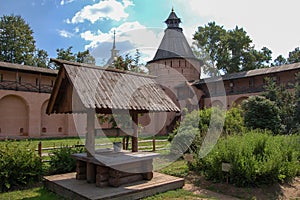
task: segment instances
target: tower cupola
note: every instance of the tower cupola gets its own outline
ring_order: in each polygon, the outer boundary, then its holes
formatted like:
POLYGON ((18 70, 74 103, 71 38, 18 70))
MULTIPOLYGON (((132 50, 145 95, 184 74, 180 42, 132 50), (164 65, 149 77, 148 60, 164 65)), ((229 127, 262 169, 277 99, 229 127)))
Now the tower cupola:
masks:
POLYGON ((182 31, 182 28, 179 27, 180 22, 181 24, 181 19, 177 17, 176 12, 175 14, 173 7, 172 10, 168 18, 165 22, 167 25, 169 30, 170 29, 178 29, 182 31))

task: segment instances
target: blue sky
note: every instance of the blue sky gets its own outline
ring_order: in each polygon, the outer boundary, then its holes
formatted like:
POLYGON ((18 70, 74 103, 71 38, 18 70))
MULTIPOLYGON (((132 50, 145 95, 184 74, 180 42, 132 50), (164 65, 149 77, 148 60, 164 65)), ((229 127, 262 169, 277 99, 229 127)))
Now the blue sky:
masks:
POLYGON ((33 29, 37 47, 46 50, 50 57, 56 57, 56 48, 66 48, 72 45, 74 52, 81 51, 89 49, 97 60, 97 64, 103 64, 109 56, 112 45, 112 34, 115 29, 117 33, 117 48, 121 50, 121 54, 132 52, 137 48, 143 53, 146 60, 150 60, 154 55, 155 51, 158 46, 163 34, 165 27, 164 21, 168 16, 173 5, 177 15, 181 18, 183 23, 181 25, 187 38, 190 43, 192 42, 192 35, 196 32, 198 26, 202 26, 211 21, 216 21, 217 24, 222 25, 227 29, 232 29, 237 25, 244 28, 253 40, 256 48, 261 49, 264 45, 273 51, 273 58, 281 54, 287 57, 289 52, 295 48, 300 46, 300 27, 298 24, 300 1, 296 0, 275 1, 269 0, 191 0, 0 0, 0 16, 10 14, 21 15, 31 27, 33 29))

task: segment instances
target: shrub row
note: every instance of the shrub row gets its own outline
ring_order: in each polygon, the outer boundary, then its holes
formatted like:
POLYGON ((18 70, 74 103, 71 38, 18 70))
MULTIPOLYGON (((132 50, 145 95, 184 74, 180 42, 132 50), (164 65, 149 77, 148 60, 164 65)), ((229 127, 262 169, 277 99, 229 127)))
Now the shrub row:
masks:
POLYGON ((35 152, 35 146, 31 145, 30 143, 10 141, 5 141, 0 143, 0 170, 1 168, 0 175, 0 192, 6 191, 12 189, 16 187, 25 186, 36 181, 40 180, 42 172, 42 164, 40 159, 35 152))
POLYGON ((77 153, 82 153, 84 150, 84 148, 82 147, 71 148, 67 146, 54 150, 50 156, 50 174, 58 174, 71 172, 75 171, 76 167, 76 160, 71 157, 72 154, 77 153))
POLYGON ((238 186, 255 186, 263 184, 270 184, 276 182, 288 181, 300 174, 300 165, 299 161, 300 157, 300 149, 299 145, 300 139, 300 135, 284 136, 273 136, 268 132, 259 130, 255 130, 242 134, 244 135, 233 135, 226 138, 221 138, 213 149, 206 157, 202 158, 197 157, 194 161, 191 166, 192 169, 203 173, 209 179, 217 181, 225 181, 228 175, 230 182, 238 186), (228 173, 222 172, 222 163, 229 163, 231 167, 228 173))

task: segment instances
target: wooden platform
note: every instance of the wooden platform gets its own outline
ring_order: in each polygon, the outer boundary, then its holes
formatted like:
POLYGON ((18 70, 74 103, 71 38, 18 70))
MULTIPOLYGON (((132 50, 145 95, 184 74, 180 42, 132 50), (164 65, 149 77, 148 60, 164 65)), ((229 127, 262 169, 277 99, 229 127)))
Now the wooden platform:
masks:
POLYGON ((96 184, 89 184, 84 180, 75 180, 75 173, 71 173, 44 177, 45 181, 45 186, 50 190, 62 196, 67 199, 78 200, 89 200, 112 199, 138 199, 175 189, 182 188, 184 185, 184 179, 158 173, 155 172, 152 181, 141 181, 130 184, 123 185, 117 188, 113 187, 109 187, 99 188, 94 185, 96 184))

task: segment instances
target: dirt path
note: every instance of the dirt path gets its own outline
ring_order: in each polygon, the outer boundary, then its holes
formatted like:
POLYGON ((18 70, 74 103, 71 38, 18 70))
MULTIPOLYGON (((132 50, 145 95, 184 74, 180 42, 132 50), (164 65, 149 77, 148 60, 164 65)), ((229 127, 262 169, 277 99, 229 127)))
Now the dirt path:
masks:
POLYGON ((258 188, 242 188, 236 187, 232 185, 224 183, 213 183, 210 181, 205 180, 205 178, 201 176, 193 174, 189 174, 185 179, 186 183, 183 189, 191 191, 197 194, 205 195, 205 196, 222 200, 233 200, 244 199, 267 200, 269 199, 274 200, 289 200, 291 199, 296 200, 300 200, 300 177, 297 177, 292 183, 288 184, 274 184, 270 186, 262 186, 258 188))

